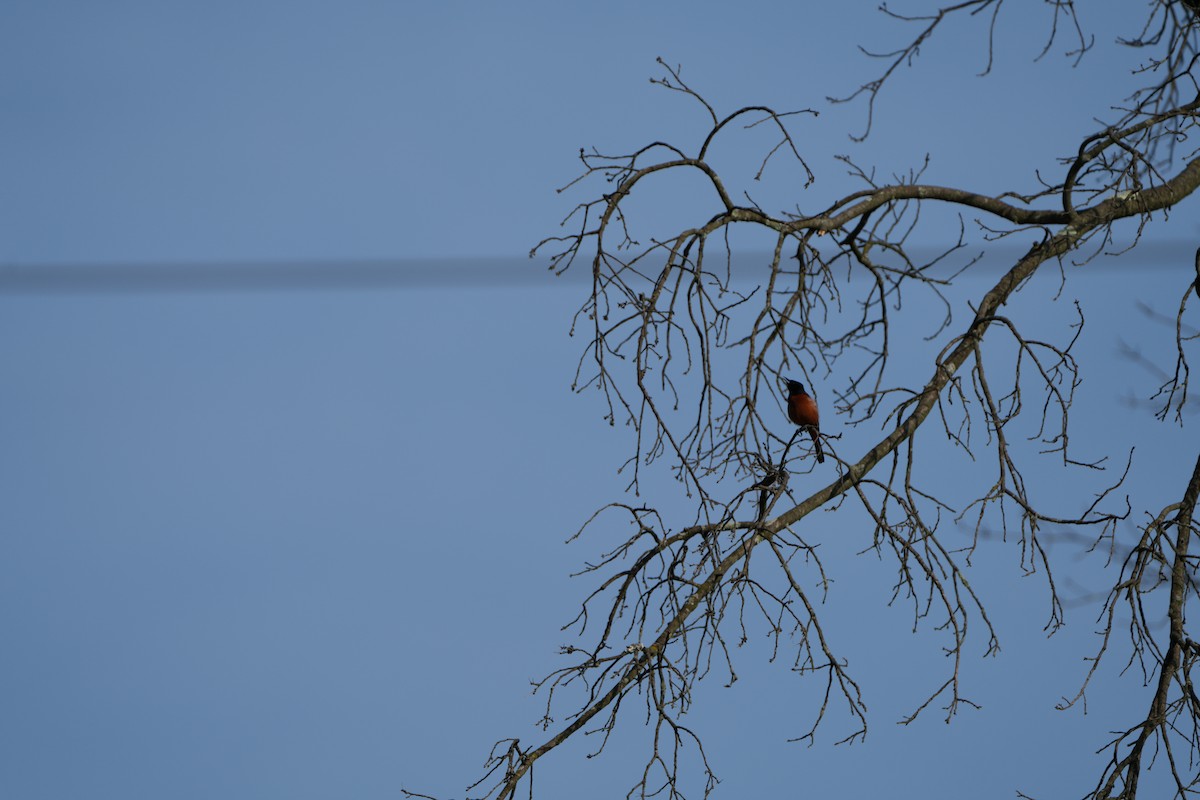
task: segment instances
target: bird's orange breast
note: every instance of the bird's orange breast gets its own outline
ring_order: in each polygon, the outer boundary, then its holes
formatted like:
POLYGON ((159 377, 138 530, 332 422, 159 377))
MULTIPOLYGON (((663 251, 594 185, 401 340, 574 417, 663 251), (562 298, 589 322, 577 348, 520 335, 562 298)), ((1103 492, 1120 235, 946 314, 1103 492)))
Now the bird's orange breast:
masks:
POLYGON ((788 402, 788 414, 791 421, 797 425, 819 427, 819 412, 816 404, 812 397, 806 394, 789 395, 788 402))

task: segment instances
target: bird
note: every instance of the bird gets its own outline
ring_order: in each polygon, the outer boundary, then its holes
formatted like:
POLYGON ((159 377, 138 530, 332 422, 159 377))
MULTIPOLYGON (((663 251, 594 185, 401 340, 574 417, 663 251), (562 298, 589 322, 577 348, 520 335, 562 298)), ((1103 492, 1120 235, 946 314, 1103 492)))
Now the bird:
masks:
POLYGON ((1200 296, 1200 248, 1198 248, 1196 252, 1195 261, 1195 272, 1196 276, 1194 284, 1194 288, 1199 298, 1200 296))
POLYGON ((787 408, 789 419, 795 424, 808 431, 812 439, 818 463, 824 463, 824 456, 819 433, 819 412, 816 402, 805 390, 804 386, 800 382, 788 379, 787 384, 788 393, 787 408))

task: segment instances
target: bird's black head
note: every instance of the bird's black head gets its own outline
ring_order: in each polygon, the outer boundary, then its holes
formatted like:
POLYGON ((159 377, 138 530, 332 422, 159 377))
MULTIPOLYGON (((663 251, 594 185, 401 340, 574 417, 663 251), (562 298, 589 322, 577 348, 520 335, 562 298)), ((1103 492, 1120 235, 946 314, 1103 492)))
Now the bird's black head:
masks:
POLYGON ((789 379, 787 381, 787 387, 789 395, 795 394, 804 393, 804 385, 795 380, 789 379))

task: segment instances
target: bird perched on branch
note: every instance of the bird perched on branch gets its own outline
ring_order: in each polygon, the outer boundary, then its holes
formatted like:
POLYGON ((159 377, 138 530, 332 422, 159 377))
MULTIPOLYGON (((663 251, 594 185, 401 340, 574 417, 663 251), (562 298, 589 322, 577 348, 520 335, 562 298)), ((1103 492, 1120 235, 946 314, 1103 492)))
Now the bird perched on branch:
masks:
POLYGON ((824 459, 823 451, 819 434, 819 412, 816 402, 805 390, 803 384, 794 380, 787 380, 788 391, 787 406, 789 419, 803 429, 807 429, 812 439, 818 463, 823 463, 824 459))

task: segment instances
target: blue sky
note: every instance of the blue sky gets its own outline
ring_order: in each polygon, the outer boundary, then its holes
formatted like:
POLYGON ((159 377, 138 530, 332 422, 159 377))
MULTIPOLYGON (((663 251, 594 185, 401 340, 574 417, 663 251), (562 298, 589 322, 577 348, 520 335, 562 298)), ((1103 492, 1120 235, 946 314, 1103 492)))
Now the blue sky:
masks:
MULTIPOLYGON (((619 153, 658 138, 696 147, 705 118, 686 99, 650 85, 661 55, 722 110, 760 103, 822 112, 796 125, 818 183, 754 186, 765 205, 820 207, 853 188, 836 154, 900 174, 933 155, 925 180, 983 190, 1028 189, 1123 99, 1135 57, 1111 44, 1125 10, 1083 10, 1098 47, 1078 68, 1057 49, 1035 63, 1044 41, 1038 8, 1000 17, 996 66, 985 79, 982 22, 954 22, 880 98, 872 138, 858 145, 865 109, 826 103, 874 75, 856 45, 886 50, 906 33, 863 4, 606 3, 109 3, 15 2, 0 9, 0 90, 4 111, 0 172, 0 364, 5 386, 0 402, 0 686, 0 793, 7 797, 398 797, 400 787, 460 798, 497 738, 539 739, 528 681, 559 665, 560 629, 592 586, 568 575, 624 534, 618 525, 563 545, 594 509, 622 495, 629 431, 606 426, 599 398, 569 391, 582 343, 566 334, 586 284, 550 277, 522 256, 597 186, 554 192, 577 175, 579 147, 619 153), (118 289, 22 287, 11 270, 68 266, 192 275, 118 289), (326 272, 319 286, 279 279, 194 286, 204 266, 313 263, 326 272), (354 268, 396 260, 422 280, 361 281, 354 268)), ((1136 679, 1117 682, 1115 660, 1084 714, 1052 709, 1076 689, 1093 642, 1094 607, 1069 608, 1070 629, 1046 640, 1042 584, 1023 577, 1014 547, 990 542, 977 559, 977 580, 1002 631, 1002 655, 968 662, 971 696, 984 706, 944 725, 936 713, 907 728, 896 726, 942 666, 934 639, 887 603, 891 577, 861 551, 871 531, 850 511, 805 522, 841 569, 826 614, 867 693, 872 728, 866 744, 835 748, 840 719, 811 748, 785 740, 802 733, 818 687, 767 661, 761 640, 743 649, 736 686, 705 683, 695 710, 725 797, 834 792, 856 797, 916 785, 928 797, 1081 794, 1092 786, 1108 731, 1135 722, 1146 696, 1136 679)), ((1116 458, 1137 447, 1133 521, 1177 498, 1196 439, 1190 429, 1156 423, 1144 402, 1153 377, 1121 352, 1130 347, 1171 358, 1171 332, 1136 311, 1138 302, 1170 314, 1186 287, 1199 226, 1192 200, 1175 211, 1154 245, 1071 272, 1062 300, 1051 276, 1027 286, 1024 319, 1061 335, 1075 298, 1090 312, 1079 356, 1085 368, 1077 441, 1116 458)), ((548 757, 537 778, 541 796, 610 797, 637 779, 638 714, 607 756, 585 761, 580 745, 548 757)), ((696 211, 686 187, 667 186, 640 206, 647 231, 696 211)), ((1099 587, 1098 564, 1062 545, 1063 567, 1082 595, 1099 587)), ((671 483, 654 475, 645 495, 666 510, 685 507, 671 483)), ((1049 466, 1036 467, 1034 485, 1047 497, 1076 484, 1049 466)), ((879 432, 847 428, 837 448, 854 459, 879 432)), ((744 178, 754 159, 735 149, 716 154, 722 169, 744 178)), ((960 302, 983 291, 988 272, 966 280, 960 302)), ((957 230, 931 225, 921 240, 938 245, 957 230)))

